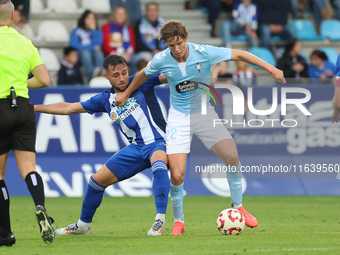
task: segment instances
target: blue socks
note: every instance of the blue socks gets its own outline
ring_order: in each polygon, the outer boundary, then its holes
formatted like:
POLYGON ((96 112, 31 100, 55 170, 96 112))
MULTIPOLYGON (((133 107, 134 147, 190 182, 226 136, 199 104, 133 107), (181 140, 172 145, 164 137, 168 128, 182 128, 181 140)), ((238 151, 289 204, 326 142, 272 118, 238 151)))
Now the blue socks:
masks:
POLYGON ((94 180, 92 176, 91 176, 89 180, 89 181, 85 195, 82 206, 81 215, 80 220, 83 222, 88 223, 92 222, 92 219, 97 209, 101 203, 105 189, 106 187, 103 186, 99 184, 94 180))
POLYGON ((167 172, 167 165, 161 160, 157 160, 152 164, 153 182, 153 191, 155 199, 155 203, 157 212, 157 214, 166 214, 167 205, 168 201, 168 197, 170 188, 170 181, 167 172))
POLYGON ((241 170, 241 164, 240 162, 238 166, 235 170, 235 167, 231 168, 230 166, 229 171, 227 174, 227 179, 230 187, 231 197, 231 198, 233 205, 237 206, 242 204, 242 174, 240 168, 241 170))
POLYGON ((181 185, 177 186, 176 186, 171 183, 170 184, 171 187, 170 190, 171 203, 174 217, 174 221, 180 221, 184 223, 183 204, 183 182, 181 185))

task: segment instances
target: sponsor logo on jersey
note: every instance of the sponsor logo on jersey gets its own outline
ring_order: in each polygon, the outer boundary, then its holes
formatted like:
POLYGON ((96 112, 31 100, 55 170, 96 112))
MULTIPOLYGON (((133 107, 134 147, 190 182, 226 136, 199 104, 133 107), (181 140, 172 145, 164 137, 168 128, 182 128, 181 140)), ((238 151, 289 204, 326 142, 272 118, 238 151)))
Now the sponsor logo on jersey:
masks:
POLYGON ((173 76, 172 72, 167 72, 166 76, 171 77, 173 76))
POLYGON ((177 85, 176 86, 176 91, 179 93, 184 93, 192 91, 197 89, 198 87, 198 83, 194 81, 185 81, 177 85))
POLYGON ((116 106, 113 102, 111 105, 111 108, 110 117, 112 120, 118 124, 119 124, 126 118, 134 111, 140 106, 136 101, 136 99, 130 97, 123 107, 116 106))

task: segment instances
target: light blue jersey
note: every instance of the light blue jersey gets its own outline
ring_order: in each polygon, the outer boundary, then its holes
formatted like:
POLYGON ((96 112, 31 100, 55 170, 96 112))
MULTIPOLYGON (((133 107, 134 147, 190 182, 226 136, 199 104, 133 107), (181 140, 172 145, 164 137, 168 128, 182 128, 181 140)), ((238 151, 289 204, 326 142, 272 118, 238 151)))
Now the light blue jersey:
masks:
MULTIPOLYGON (((185 114, 196 113, 201 111, 202 94, 207 94, 207 99, 209 96, 204 90, 209 91, 209 88, 205 85, 210 85, 211 73, 211 66, 223 61, 227 61, 231 59, 231 49, 206 45, 201 45, 192 43, 188 43, 189 51, 189 55, 186 62, 178 63, 173 57, 169 48, 156 54, 145 69, 145 75, 152 76, 161 71, 166 77, 170 87, 171 103, 176 110, 185 114)), ((207 105, 207 108, 210 104, 209 99, 207 105)))

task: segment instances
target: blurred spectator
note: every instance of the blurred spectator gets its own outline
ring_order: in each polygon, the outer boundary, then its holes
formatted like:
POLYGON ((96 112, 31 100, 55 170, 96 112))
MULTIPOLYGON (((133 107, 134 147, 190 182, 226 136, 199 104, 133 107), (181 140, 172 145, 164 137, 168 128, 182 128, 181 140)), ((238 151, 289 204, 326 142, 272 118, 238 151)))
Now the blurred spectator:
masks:
POLYGON ((159 32, 161 28, 164 21, 159 15, 159 6, 156 2, 151 2, 145 5, 146 15, 141 18, 134 28, 136 39, 136 54, 132 55, 131 59, 131 63, 132 73, 136 72, 136 62, 142 59, 149 61, 152 59, 153 55, 159 52, 167 47, 165 43, 158 40, 159 32))
POLYGON ((292 13, 293 19, 297 19, 299 14, 300 8, 299 10, 299 5, 298 0, 289 0, 290 3, 289 8, 290 12, 292 13))
POLYGON ((229 64, 230 63, 226 61, 222 61, 217 64, 216 65, 212 72, 211 78, 214 79, 224 79, 222 80, 226 82, 226 84, 233 84, 233 74, 228 72, 229 64))
POLYGON ((14 14, 13 27, 14 28, 21 34, 28 38, 28 39, 32 40, 33 36, 33 32, 31 27, 26 23, 26 19, 21 10, 17 9, 16 9, 14 14))
POLYGON ((287 24, 289 7, 290 5, 289 0, 255 0, 254 2, 257 4, 259 16, 259 28, 261 43, 264 48, 270 49, 270 41, 272 35, 279 35, 282 40, 288 40, 296 37, 296 33, 294 29, 287 24))
POLYGON ((308 3, 313 13, 314 18, 317 31, 320 32, 320 26, 323 19, 330 19, 330 14, 328 11, 324 0, 308 0, 308 3))
POLYGON ((243 86, 249 86, 256 85, 257 79, 257 75, 255 69, 252 67, 248 66, 246 62, 238 60, 236 63, 237 69, 234 71, 233 76, 233 80, 235 84, 239 84, 243 86))
MULTIPOLYGON (((308 2, 309 6, 313 13, 314 18, 316 27, 318 32, 319 32, 322 20, 329 19, 331 19, 331 16, 327 8, 325 0, 308 0, 308 2)), ((340 19, 340 0, 329 0, 330 5, 333 7, 334 11, 336 14, 338 19, 340 19)))
POLYGON ((337 20, 338 18, 340 21, 340 0, 329 0, 329 2, 337 16, 337 20))
POLYGON ((15 8, 15 9, 19 9, 23 14, 25 16, 26 22, 29 20, 30 4, 30 0, 13 0, 10 2, 12 2, 15 8))
POLYGON ((215 29, 216 27, 216 21, 218 17, 221 10, 226 10, 227 12, 231 12, 232 10, 233 0, 201 0, 204 7, 208 9, 208 22, 211 26, 211 37, 216 37, 215 29))
POLYGON ((328 59, 327 55, 323 52, 319 50, 316 50, 311 53, 310 59, 310 63, 311 63, 308 67, 308 71, 310 79, 311 78, 316 78, 321 80, 325 82, 326 81, 331 82, 335 72, 335 65, 331 63, 328 59))
POLYGON ((136 44, 137 44, 136 49, 136 53, 145 52, 150 52, 154 55, 167 47, 165 43, 158 40, 159 32, 161 28, 164 21, 159 15, 159 7, 158 3, 153 2, 146 4, 146 15, 142 17, 139 21, 135 26, 136 44))
POLYGON ((233 6, 232 15, 232 20, 227 20, 222 23, 220 30, 220 34, 224 42, 226 47, 231 48, 231 35, 246 35, 250 41, 251 47, 258 47, 257 33, 256 33, 258 26, 258 17, 257 8, 255 4, 250 0, 242 0, 234 2, 233 6))
POLYGON ((78 53, 76 49, 72 47, 66 47, 64 50, 64 57, 62 61, 61 62, 61 67, 58 73, 58 85, 69 85, 84 84, 82 77, 81 71, 80 70, 80 66, 76 63, 78 63, 78 53))
POLYGON ((140 1, 138 0, 110 0, 111 8, 111 10, 115 10, 116 8, 121 6, 126 8, 130 22, 130 25, 133 26, 138 22, 142 15, 141 12, 141 8, 140 1))
POLYGON ((101 74, 103 69, 104 57, 102 50, 103 38, 102 31, 98 27, 98 23, 96 14, 86 9, 83 14, 79 18, 77 27, 73 30, 71 34, 70 45, 76 49, 79 53, 80 62, 84 67, 86 75, 87 80, 89 81, 100 73, 101 74))
POLYGON ((285 78, 295 78, 296 81, 300 81, 304 83, 308 82, 308 66, 305 59, 301 56, 302 48, 302 42, 296 39, 293 39, 286 43, 285 51, 283 55, 279 60, 277 64, 277 68, 283 71, 285 78))
POLYGON ((139 71, 140 71, 147 66, 148 63, 149 62, 144 59, 139 59, 141 60, 137 61, 136 65, 138 70, 136 73, 137 75, 139 71))
POLYGON ((134 52, 136 47, 135 35, 133 30, 131 26, 128 26, 128 16, 125 7, 117 7, 112 13, 111 17, 109 22, 103 25, 102 29, 103 35, 103 51, 106 56, 116 54, 124 57, 129 64, 131 56, 134 52))

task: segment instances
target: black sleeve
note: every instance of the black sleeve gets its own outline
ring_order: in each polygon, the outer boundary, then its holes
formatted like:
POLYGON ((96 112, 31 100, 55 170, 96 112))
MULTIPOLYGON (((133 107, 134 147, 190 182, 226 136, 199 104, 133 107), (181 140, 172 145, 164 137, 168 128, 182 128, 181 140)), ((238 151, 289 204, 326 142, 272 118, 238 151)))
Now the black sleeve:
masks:
POLYGON ((65 66, 61 65, 61 67, 59 71, 58 72, 58 85, 65 85, 66 83, 66 70, 65 66))
POLYGON ((277 64, 277 68, 283 71, 285 78, 294 78, 295 76, 295 71, 291 69, 292 64, 288 57, 284 54, 282 58, 280 59, 279 60, 277 64))
POLYGON ((141 36, 139 28, 140 21, 136 23, 134 27, 136 42, 136 53, 144 51, 148 51, 151 52, 152 50, 143 44, 142 39, 141 41, 141 36))

